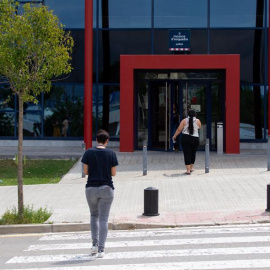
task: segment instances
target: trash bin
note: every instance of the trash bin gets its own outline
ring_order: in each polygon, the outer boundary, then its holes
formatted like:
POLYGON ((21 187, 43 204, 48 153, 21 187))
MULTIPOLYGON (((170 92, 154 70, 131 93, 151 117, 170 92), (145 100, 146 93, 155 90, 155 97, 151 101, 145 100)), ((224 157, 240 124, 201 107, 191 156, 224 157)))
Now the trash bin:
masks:
POLYGON ((144 211, 143 215, 148 216, 155 216, 159 215, 158 210, 158 189, 153 187, 149 187, 145 189, 144 190, 144 211))
POLYGON ((222 122, 218 122, 217 125, 217 153, 219 154, 223 154, 223 124, 222 122))

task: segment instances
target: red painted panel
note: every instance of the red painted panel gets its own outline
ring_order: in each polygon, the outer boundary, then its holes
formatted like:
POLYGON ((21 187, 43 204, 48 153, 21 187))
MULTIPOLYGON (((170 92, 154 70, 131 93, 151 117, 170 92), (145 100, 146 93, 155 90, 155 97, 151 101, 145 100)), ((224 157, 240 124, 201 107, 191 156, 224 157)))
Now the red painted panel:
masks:
POLYGON ((120 141, 120 151, 125 152, 134 151, 134 77, 133 79, 135 69, 211 69, 226 69, 226 94, 225 137, 225 153, 239 153, 239 136, 240 128, 239 124, 240 114, 239 110, 240 104, 240 59, 239 55, 124 55, 120 57, 120 141))
POLYGON ((85 0, 85 68, 84 99, 84 141, 86 145, 86 149, 92 147, 92 100, 93 70, 92 66, 93 60, 93 22, 92 18, 93 10, 93 0, 85 0))

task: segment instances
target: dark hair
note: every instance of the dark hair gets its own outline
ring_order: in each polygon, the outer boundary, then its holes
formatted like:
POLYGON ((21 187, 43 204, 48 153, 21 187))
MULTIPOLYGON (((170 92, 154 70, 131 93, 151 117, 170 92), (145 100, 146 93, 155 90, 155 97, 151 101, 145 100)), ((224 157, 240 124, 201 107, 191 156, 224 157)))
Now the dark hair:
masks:
POLYGON ((189 120, 189 124, 188 129, 190 135, 193 135, 194 130, 193 125, 193 117, 197 116, 196 115, 196 114, 195 110, 191 109, 188 111, 189 120))
POLYGON ((104 144, 106 141, 110 139, 110 137, 107 131, 101 129, 99 130, 98 131, 96 135, 97 142, 100 143, 104 144))

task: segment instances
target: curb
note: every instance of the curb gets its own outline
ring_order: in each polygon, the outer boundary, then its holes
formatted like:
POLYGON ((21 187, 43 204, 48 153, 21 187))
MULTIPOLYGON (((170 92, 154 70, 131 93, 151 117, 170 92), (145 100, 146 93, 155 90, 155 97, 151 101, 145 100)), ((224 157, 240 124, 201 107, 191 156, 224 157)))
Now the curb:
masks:
MULTIPOLYGON (((43 233, 50 233, 71 232, 86 231, 90 231, 90 223, 56 223, 54 224, 33 224, 11 225, 0 225, 0 235, 15 234, 20 234, 43 233)), ((260 220, 258 221, 244 221, 212 222, 190 223, 169 224, 147 223, 135 223, 131 222, 121 223, 113 223, 109 222, 108 225, 109 230, 125 230, 146 229, 169 228, 201 227, 202 226, 212 226, 235 225, 262 224, 270 223, 270 220, 260 220)))

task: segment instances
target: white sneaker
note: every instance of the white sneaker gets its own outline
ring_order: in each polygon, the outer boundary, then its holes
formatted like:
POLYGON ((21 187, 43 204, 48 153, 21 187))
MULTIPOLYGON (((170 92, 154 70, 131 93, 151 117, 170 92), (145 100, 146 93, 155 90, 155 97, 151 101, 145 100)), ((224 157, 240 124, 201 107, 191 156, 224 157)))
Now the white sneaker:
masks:
POLYGON ((98 253, 98 246, 97 245, 93 245, 91 249, 91 253, 94 254, 98 253))
POLYGON ((97 258, 98 257, 99 258, 103 258, 105 255, 105 251, 103 250, 99 251, 98 252, 97 258))

